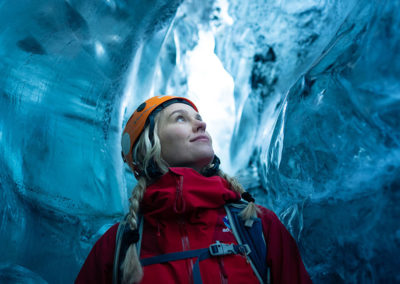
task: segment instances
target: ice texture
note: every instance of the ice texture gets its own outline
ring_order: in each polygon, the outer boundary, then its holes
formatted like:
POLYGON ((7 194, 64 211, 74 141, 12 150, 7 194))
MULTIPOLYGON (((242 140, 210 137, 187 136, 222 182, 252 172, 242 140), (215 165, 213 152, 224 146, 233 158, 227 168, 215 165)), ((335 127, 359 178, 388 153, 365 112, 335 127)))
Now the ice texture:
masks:
POLYGON ((0 283, 4 283, 33 284, 46 284, 47 282, 42 278, 41 277, 25 268, 18 265, 13 265, 6 263, 1 265, 0 266, 0 283))
MULTIPOLYGON (((125 170, 121 161, 120 136, 123 116, 122 107, 126 79, 132 63, 132 58, 142 42, 156 34, 160 39, 166 34, 180 1, 56 1, 21 1, 3 1, 0 5, 1 22, 0 37, 0 181, 1 185, 0 198, 0 263, 16 264, 34 272, 50 283, 72 283, 90 248, 110 223, 115 223, 127 208, 128 188, 123 178, 125 170)), ((143 97, 131 97, 131 103, 138 103, 143 97)))
POLYGON ((400 223, 399 194, 400 182, 400 3, 396 1, 339 0, 335 1, 297 1, 287 0, 127 1, 119 0, 89 1, 29 1, 17 0, 0 3, 0 239, 0 282, 23 283, 71 283, 95 241, 127 211, 128 198, 135 181, 128 168, 123 165, 120 153, 120 136, 123 125, 140 102, 154 94, 174 94, 190 97, 197 104, 211 134, 216 152, 221 157, 223 169, 238 178, 259 203, 275 211, 297 241, 306 267, 315 283, 399 283, 400 223))

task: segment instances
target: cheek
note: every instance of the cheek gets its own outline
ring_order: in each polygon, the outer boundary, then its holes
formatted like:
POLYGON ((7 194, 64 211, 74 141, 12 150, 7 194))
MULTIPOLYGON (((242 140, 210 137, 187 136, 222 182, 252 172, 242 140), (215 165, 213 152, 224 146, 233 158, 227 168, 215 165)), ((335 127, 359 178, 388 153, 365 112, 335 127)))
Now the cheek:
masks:
POLYGON ((169 151, 168 152, 175 150, 173 149, 180 146, 184 144, 187 138, 187 135, 184 129, 176 127, 169 127, 171 128, 166 128, 160 136, 161 147, 163 152, 169 151))

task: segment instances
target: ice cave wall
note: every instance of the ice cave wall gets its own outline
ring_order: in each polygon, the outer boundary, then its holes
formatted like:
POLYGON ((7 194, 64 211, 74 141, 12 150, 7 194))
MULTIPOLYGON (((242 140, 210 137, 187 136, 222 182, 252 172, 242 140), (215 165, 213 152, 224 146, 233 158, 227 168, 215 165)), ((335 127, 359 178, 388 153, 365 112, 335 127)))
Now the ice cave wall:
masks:
MULTIPOLYGON (((119 142, 123 115, 122 106, 126 78, 135 52, 141 44, 154 35, 165 35, 179 5, 180 1, 99 1, 17 1, 1 3, 1 57, 0 151, 1 183, 0 204, 1 282, 14 282, 21 277, 34 274, 50 283, 71 283, 75 277, 90 248, 109 223, 117 221, 126 209, 128 192, 123 176, 119 142)), ((157 45, 152 50, 157 54, 157 45)))
POLYGON ((123 214, 134 180, 120 159, 119 137, 122 125, 139 102, 152 94, 169 93, 188 96, 196 101, 209 126, 217 152, 222 158, 225 170, 236 175, 247 188, 255 194, 258 201, 276 212, 298 242, 304 261, 315 283, 368 283, 400 281, 397 275, 400 236, 399 215, 399 118, 399 4, 395 1, 161 1, 42 1, 38 3, 20 0, 1 4, 0 57, 1 71, 0 162, 1 209, 0 238, 0 282, 69 283, 73 280, 89 249, 106 228, 123 214))

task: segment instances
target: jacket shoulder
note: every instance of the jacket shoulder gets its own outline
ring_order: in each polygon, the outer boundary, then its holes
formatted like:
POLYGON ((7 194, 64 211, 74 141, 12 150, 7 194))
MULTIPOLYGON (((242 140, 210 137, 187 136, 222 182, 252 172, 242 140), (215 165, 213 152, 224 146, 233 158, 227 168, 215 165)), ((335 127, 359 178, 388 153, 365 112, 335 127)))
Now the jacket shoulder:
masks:
POLYGON ((260 205, 255 205, 257 206, 259 210, 258 217, 266 221, 277 222, 277 221, 280 222, 279 219, 275 213, 271 210, 264 207, 260 205))
POLYGON ((263 225, 263 232, 267 242, 268 251, 267 258, 267 263, 271 270, 271 278, 273 283, 311 283, 311 280, 304 266, 295 240, 290 233, 282 223, 274 212, 262 206, 257 206, 260 210, 259 217, 261 218, 263 225))
POLYGON ((111 283, 114 258, 115 244, 117 231, 118 229, 119 223, 117 223, 112 226, 100 237, 91 250, 82 267, 74 283, 111 283))

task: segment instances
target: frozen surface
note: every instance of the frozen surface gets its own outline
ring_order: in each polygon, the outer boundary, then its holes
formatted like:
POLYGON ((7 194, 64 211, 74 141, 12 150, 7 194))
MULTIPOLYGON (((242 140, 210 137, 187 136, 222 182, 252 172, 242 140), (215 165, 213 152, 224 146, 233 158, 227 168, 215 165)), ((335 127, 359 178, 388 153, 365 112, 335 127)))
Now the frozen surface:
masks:
MULTIPOLYGON (((37 273, 50 283, 71 283, 90 248, 102 232, 101 226, 119 219, 127 205, 127 187, 123 176, 124 168, 121 162, 120 137, 125 82, 133 56, 143 41, 155 34, 163 38, 179 4, 172 1, 152 1, 151 5, 146 1, 3 1, 0 5, 1 20, 0 39, 0 114, 0 221, 0 261, 19 265, 37 273)), ((133 104, 136 100, 130 96, 133 104)))
POLYGON ((41 277, 25 268, 18 265, 13 265, 5 263, 0 266, 0 283, 9 283, 40 284, 46 284, 47 282, 42 278, 41 277))
POLYGON ((0 4, 0 131, 0 282, 43 283, 71 283, 95 240, 127 210, 127 200, 135 180, 121 162, 119 140, 122 125, 139 102, 156 93, 185 95, 195 101, 207 123, 225 170, 238 176, 244 185, 255 194, 257 201, 274 210, 298 242, 304 261, 315 283, 387 283, 400 282, 398 274, 400 246, 400 190, 400 33, 400 4, 396 1, 234 1, 98 1, 26 1, 18 0, 0 4))

